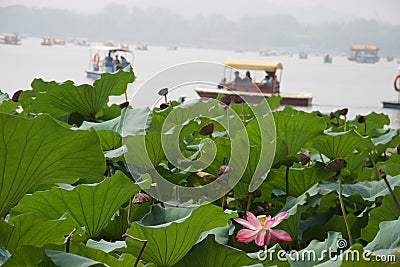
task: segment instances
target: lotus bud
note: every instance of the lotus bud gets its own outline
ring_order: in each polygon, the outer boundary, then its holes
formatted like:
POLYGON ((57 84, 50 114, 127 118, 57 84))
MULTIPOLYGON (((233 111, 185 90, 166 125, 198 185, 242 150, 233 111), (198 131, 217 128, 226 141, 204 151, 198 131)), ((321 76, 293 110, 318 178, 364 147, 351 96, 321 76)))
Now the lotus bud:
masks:
POLYGON ((23 91, 24 90, 19 90, 17 91, 13 94, 12 99, 14 102, 18 102, 19 100, 19 98, 21 94, 23 91))
POLYGON ((329 116, 331 120, 335 118, 336 118, 336 116, 332 111, 329 116))
POLYGON ((129 102, 127 101, 127 102, 122 103, 118 106, 122 109, 125 108, 129 106, 129 102))
POLYGON ((398 145, 397 146, 397 154, 400 154, 400 144, 398 145))
POLYGON ((379 169, 379 173, 381 177, 381 178, 386 179, 386 173, 381 169, 379 169))
POLYGON ((344 108, 339 111, 339 115, 344 116, 346 116, 348 113, 348 108, 344 108))
POLYGON ((231 97, 234 103, 239 104, 244 102, 243 98, 241 96, 237 95, 234 95, 231 97))
POLYGON ((307 165, 311 160, 311 159, 310 155, 308 151, 304 151, 306 152, 302 152, 300 156, 300 161, 302 165, 307 165))
POLYGON ((150 196, 145 193, 140 192, 136 194, 133 201, 134 204, 139 204, 147 202, 150 202, 152 200, 151 196, 150 196))
POLYGON ((163 109, 167 109, 170 105, 169 103, 163 103, 160 105, 160 109, 165 110, 163 109))
POLYGON ((320 112, 318 110, 316 114, 318 117, 322 117, 324 115, 320 112))
POLYGON ((340 171, 341 169, 345 167, 345 160, 342 158, 337 158, 337 159, 330 161, 325 167, 325 169, 329 171, 336 172, 340 171))
POLYGON ((233 168, 230 166, 226 165, 222 165, 218 170, 218 175, 223 175, 221 174, 229 173, 233 171, 233 168))
POLYGON ((162 88, 164 89, 160 89, 158 93, 160 96, 164 96, 166 105, 168 103, 167 96, 168 92, 168 88, 162 88))
POLYGON ((201 128, 199 132, 201 136, 202 135, 204 136, 208 135, 211 135, 213 133, 214 129, 214 123, 210 123, 206 125, 201 128))

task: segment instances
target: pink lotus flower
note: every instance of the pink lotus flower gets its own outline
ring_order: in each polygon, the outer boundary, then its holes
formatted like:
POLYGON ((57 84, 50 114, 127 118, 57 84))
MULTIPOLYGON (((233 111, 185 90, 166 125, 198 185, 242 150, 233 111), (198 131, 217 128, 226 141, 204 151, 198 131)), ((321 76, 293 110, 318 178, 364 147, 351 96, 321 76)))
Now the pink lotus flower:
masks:
POLYGON ((286 231, 280 230, 276 230, 270 229, 276 226, 284 220, 288 215, 288 211, 281 212, 274 217, 263 215, 257 217, 253 214, 247 210, 246 214, 247 220, 239 218, 235 218, 234 221, 249 229, 243 229, 238 232, 236 236, 239 242, 252 242, 254 239, 257 246, 268 246, 271 240, 271 239, 279 243, 284 240, 287 241, 292 241, 291 237, 286 231))

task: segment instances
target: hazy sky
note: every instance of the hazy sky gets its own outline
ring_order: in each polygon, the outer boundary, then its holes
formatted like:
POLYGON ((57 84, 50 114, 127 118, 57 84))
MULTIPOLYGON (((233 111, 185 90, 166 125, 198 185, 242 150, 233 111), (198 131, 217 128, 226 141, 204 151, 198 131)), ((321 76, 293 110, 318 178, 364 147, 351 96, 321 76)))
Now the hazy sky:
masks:
MULTIPOLYGON (((315 20, 350 20, 355 17, 373 19, 386 23, 400 25, 400 0, 274 0, 255 0, 249 1, 227 0, 208 0, 194 1, 172 0, 85 0, 0 0, 0 7, 8 6, 17 4, 36 7, 44 7, 68 9, 80 12, 97 12, 103 10, 106 5, 115 3, 143 7, 167 7, 185 16, 190 17, 196 14, 222 14, 231 19, 239 18, 245 15, 249 15, 253 14, 258 15, 276 13, 288 13, 294 15, 301 19, 303 14, 306 20, 308 15, 315 16, 315 20), (321 17, 320 10, 324 10, 332 17, 328 18, 321 17), (313 9, 317 12, 312 13, 313 9)), ((311 17, 309 21, 313 21, 311 17)))

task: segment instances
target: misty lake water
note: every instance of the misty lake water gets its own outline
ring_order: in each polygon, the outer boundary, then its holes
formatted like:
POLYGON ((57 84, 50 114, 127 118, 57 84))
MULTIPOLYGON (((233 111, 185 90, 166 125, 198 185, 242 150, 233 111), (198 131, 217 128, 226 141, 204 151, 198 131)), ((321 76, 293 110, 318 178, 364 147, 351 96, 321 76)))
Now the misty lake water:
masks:
MULTIPOLYGON (((170 86, 166 84, 152 84, 154 90, 144 92, 139 90, 147 79, 166 68, 182 63, 196 61, 204 61, 222 63, 227 59, 241 59, 283 62, 283 70, 281 92, 309 92, 313 94, 313 106, 302 110, 319 110, 326 113, 348 106, 351 118, 358 114, 365 115, 373 111, 388 114, 391 120, 391 127, 400 127, 400 110, 382 109, 382 100, 396 100, 398 96, 393 87, 393 79, 399 72, 399 65, 394 62, 388 62, 383 56, 380 62, 373 64, 360 64, 348 61, 345 55, 333 55, 333 64, 323 64, 323 55, 309 55, 308 59, 299 59, 298 55, 288 56, 260 56, 257 51, 238 53, 234 51, 224 50, 201 49, 178 47, 178 51, 172 51, 164 47, 150 45, 148 51, 135 51, 134 68, 137 79, 128 89, 129 100, 136 94, 134 103, 135 107, 153 106, 160 98, 157 94, 158 89, 170 86)), ((42 78, 47 81, 54 80, 60 82, 72 79, 76 84, 89 83, 94 82, 85 76, 85 70, 88 66, 90 47, 81 47, 68 44, 64 46, 42 46, 40 38, 23 39, 21 46, 0 45, 0 54, 2 58, 0 65, 0 90, 11 95, 18 89, 29 89, 33 78, 42 78)), ((196 97, 195 92, 187 85, 184 91, 179 91, 179 96, 196 97)), ((217 84, 222 77, 222 73, 214 73, 213 78, 217 84)), ((184 69, 173 75, 188 76, 194 73, 185 73, 184 69)), ((123 99, 114 97, 110 101, 120 103, 123 99)))

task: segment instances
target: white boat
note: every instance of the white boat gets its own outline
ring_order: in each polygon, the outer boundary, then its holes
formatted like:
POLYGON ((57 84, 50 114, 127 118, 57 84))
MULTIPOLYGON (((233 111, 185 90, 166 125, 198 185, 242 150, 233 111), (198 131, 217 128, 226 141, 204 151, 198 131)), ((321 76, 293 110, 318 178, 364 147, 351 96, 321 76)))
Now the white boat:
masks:
POLYGON ((128 66, 133 66, 134 55, 132 51, 128 49, 118 48, 114 48, 103 46, 99 46, 95 47, 91 47, 88 67, 85 71, 88 78, 97 79, 104 73, 112 73, 120 69, 126 68, 128 66))
POLYGON ((80 46, 90 46, 90 42, 88 38, 76 38, 74 41, 75 45, 80 46))
POLYGON ((19 36, 17 34, 3 33, 0 39, 0 43, 3 44, 19 45, 21 44, 20 41, 21 41, 19 36))

